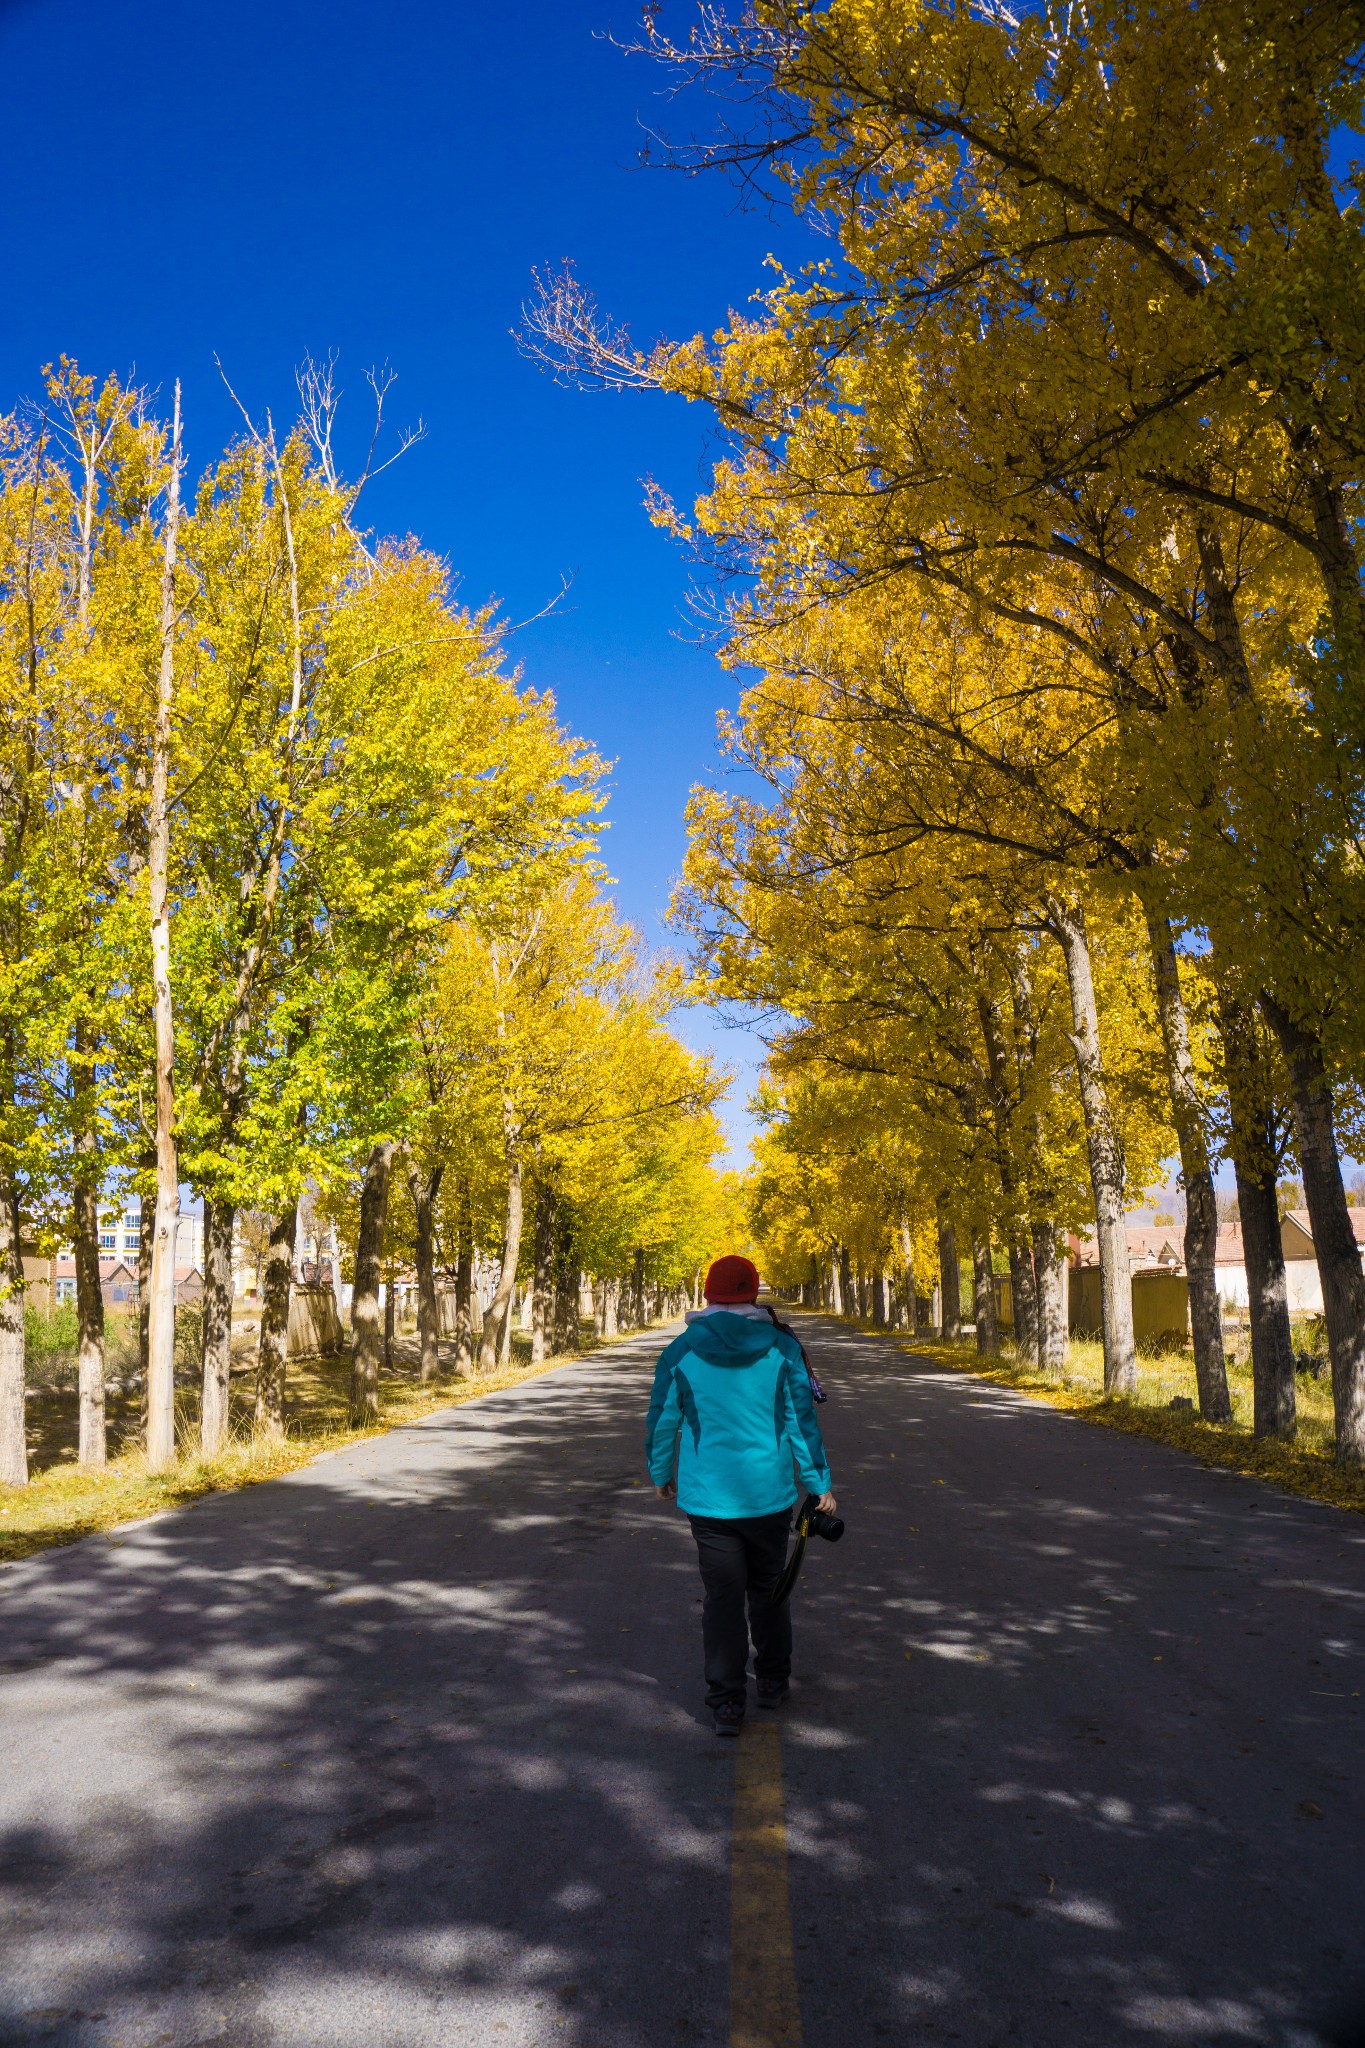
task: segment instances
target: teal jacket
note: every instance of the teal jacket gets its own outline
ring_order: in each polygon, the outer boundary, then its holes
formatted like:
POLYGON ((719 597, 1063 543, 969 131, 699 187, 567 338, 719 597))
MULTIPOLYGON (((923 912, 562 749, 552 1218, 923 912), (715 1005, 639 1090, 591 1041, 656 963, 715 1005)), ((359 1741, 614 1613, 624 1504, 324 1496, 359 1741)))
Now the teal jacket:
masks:
POLYGON ((791 1507, 797 1496, 794 1472, 807 1491, 819 1494, 830 1490, 830 1474, 804 1363, 794 1340, 764 1320, 721 1312, 696 1319, 663 1352, 657 1364, 646 1428, 646 1458, 652 1481, 662 1487, 676 1475, 678 1504, 688 1514, 725 1519, 765 1516, 791 1507))

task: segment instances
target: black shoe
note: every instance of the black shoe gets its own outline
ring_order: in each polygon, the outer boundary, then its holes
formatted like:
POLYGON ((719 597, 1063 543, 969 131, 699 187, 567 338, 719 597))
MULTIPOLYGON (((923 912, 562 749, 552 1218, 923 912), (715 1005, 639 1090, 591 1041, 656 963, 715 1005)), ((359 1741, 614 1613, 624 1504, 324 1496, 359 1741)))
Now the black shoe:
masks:
POLYGON ((726 1701, 714 1709, 714 1727, 716 1735, 724 1737, 738 1737, 744 1720, 744 1708, 742 1704, 734 1701, 726 1701))
POLYGON ((758 1705, 763 1708, 778 1708, 787 1695, 789 1688, 788 1681, 768 1680, 757 1680, 756 1685, 758 1705))

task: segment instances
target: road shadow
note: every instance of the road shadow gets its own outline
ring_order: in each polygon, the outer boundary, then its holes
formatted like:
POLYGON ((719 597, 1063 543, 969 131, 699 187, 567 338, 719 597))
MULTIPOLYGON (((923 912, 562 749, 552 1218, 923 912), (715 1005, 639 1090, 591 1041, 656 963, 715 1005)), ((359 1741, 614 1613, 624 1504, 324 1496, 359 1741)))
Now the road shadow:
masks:
MULTIPOLYGON (((297 1474, 35 1559, 0 1575, 0 1701, 16 1770, 3 1796, 0 2043, 198 2045, 636 2048, 726 2042, 731 1752, 701 1717, 695 1564, 685 1525, 642 1484, 639 1443, 656 1334, 332 1455, 297 1474)), ((796 1684, 784 1726, 793 1915, 806 2039, 1088 2048, 1100 2042, 1324 2044, 1347 2024, 1359 1948, 1361 1532, 1350 1519, 1236 1480, 821 1324, 813 1348, 834 1397, 824 1411, 848 1539, 812 1554, 798 1594, 796 1684)))

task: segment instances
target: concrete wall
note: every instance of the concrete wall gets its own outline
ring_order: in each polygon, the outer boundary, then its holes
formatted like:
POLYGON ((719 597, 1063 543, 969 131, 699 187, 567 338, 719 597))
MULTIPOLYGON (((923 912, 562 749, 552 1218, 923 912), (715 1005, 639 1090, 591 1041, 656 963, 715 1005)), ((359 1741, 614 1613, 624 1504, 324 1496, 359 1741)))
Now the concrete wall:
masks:
MULTIPOLYGON (((1290 1315, 1321 1315, 1323 1307, 1321 1281, 1315 1258, 1295 1256, 1285 1258, 1286 1291, 1290 1315)), ((1245 1266, 1239 1262, 1218 1265, 1216 1269, 1219 1302, 1235 1304, 1239 1309, 1247 1307, 1249 1295, 1245 1266)), ((1287 1219, 1285 1228, 1287 1236, 1289 1225, 1287 1219)))
POLYGON ((1189 1340, 1188 1280, 1184 1275, 1150 1271, 1134 1275, 1132 1282, 1134 1336, 1137 1343, 1151 1342, 1177 1347, 1189 1340))
MULTIPOLYGON (((1149 1270, 1134 1275, 1131 1282, 1135 1341, 1179 1345, 1189 1340, 1188 1284, 1185 1276, 1149 1270)), ((1072 1334, 1100 1336, 1102 1329, 1101 1289, 1099 1268, 1087 1266, 1070 1270, 1069 1328, 1072 1334)))
POLYGON ((1320 1273, 1314 1258, 1285 1258, 1286 1291, 1290 1315, 1321 1315, 1323 1311, 1323 1297, 1320 1273))
POLYGON ((1245 1266, 1241 1261, 1234 1263, 1217 1263, 1215 1270, 1217 1292, 1220 1304, 1233 1304, 1240 1308, 1246 1307, 1248 1300, 1248 1287, 1245 1266))
POLYGON ((1072 1335, 1099 1336, 1102 1329, 1102 1317, 1099 1267, 1086 1266, 1069 1268, 1068 1330, 1072 1335))

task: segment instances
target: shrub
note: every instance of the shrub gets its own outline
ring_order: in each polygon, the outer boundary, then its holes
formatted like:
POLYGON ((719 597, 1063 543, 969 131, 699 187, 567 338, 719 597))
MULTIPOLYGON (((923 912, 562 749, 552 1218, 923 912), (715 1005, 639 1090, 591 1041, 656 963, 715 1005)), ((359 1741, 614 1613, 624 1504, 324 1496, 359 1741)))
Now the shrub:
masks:
POLYGON ((202 1361, 203 1331, 203 1308, 198 1302, 177 1306, 175 1313, 175 1369, 179 1373, 195 1376, 200 1372, 202 1361))
POLYGON ((61 1302, 49 1310, 26 1304, 24 1314, 26 1369, 29 1376, 61 1383, 74 1371, 78 1341, 77 1315, 74 1302, 61 1302))

